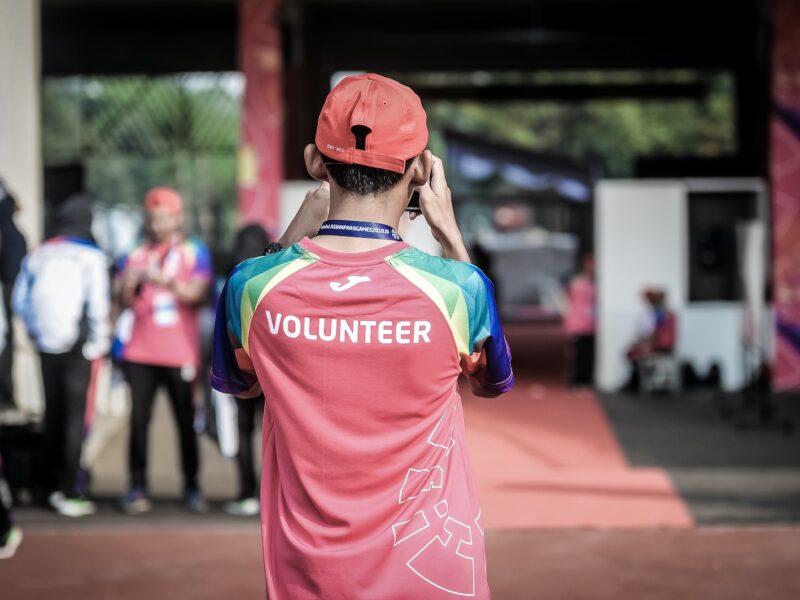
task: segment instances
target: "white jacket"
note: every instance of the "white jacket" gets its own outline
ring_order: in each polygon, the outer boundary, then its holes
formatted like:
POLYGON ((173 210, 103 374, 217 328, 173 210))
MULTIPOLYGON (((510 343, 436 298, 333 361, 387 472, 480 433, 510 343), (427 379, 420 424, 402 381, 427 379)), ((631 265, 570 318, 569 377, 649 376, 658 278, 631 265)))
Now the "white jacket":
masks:
POLYGON ((12 301, 13 311, 24 320, 28 333, 39 351, 57 354, 69 352, 78 341, 82 319, 86 319, 87 337, 82 349, 83 356, 89 361, 106 354, 110 347, 110 300, 109 277, 105 255, 98 247, 89 242, 75 238, 62 237, 49 240, 30 252, 24 259, 13 290, 12 301))

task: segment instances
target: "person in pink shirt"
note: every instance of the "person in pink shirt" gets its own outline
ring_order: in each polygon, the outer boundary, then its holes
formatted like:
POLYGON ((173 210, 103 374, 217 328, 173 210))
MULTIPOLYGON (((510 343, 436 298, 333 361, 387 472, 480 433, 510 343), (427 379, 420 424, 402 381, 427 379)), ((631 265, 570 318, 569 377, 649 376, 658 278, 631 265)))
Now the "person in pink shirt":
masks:
POLYGON ((587 255, 583 258, 581 271, 572 280, 568 288, 567 308, 564 320, 564 328, 570 339, 569 382, 572 386, 592 385, 594 377, 596 316, 595 266, 593 255, 587 255))
POLYGON ((168 188, 154 188, 145 197, 146 224, 148 239, 129 255, 119 274, 119 295, 122 306, 132 308, 133 326, 123 352, 132 401, 129 453, 130 491, 122 500, 122 509, 129 514, 139 514, 151 508, 147 493, 147 457, 148 429, 155 395, 159 387, 165 387, 169 396, 179 432, 185 499, 191 511, 205 512, 208 507, 198 488, 198 452, 196 435, 193 428, 194 414, 193 389, 200 360, 199 329, 199 307, 208 297, 212 275, 209 251, 200 241, 187 237, 182 233, 183 219, 182 199, 176 191, 168 188))
POLYGON ((486 573, 483 520, 465 442, 464 419, 458 381, 463 373, 478 396, 494 397, 512 388, 514 381, 509 350, 499 320, 491 281, 470 262, 456 223, 442 163, 427 150, 426 114, 412 89, 375 74, 348 76, 330 92, 319 118, 315 143, 305 148, 308 173, 324 183, 306 201, 281 245, 311 235, 285 248, 270 245, 269 254, 244 261, 232 272, 219 300, 213 347, 211 383, 217 390, 244 398, 265 397, 262 446, 261 517, 266 591, 270 600, 403 600, 490 597, 486 573), (396 230, 414 190, 419 191, 421 211, 448 259, 430 255, 404 244, 396 230))
POLYGON ((657 355, 670 355, 674 353, 677 342, 678 322, 676 314, 668 308, 666 291, 659 288, 648 288, 643 291, 642 296, 647 308, 638 326, 637 338, 630 347, 626 355, 630 365, 630 376, 622 390, 636 393, 640 389, 642 370, 642 361, 657 355))

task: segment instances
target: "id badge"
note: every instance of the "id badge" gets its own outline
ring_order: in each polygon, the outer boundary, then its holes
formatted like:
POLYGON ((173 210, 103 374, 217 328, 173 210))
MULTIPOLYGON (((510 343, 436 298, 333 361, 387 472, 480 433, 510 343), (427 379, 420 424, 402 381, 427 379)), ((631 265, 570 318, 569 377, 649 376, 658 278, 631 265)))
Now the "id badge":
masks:
POLYGON ((170 327, 176 325, 179 318, 177 302, 172 292, 158 291, 153 294, 153 318, 154 324, 158 327, 170 327))

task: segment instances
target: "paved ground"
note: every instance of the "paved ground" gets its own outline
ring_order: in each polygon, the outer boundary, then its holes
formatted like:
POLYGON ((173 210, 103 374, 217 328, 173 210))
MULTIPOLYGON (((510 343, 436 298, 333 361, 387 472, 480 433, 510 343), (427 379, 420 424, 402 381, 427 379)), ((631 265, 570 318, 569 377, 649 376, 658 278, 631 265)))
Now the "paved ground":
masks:
MULTIPOLYGON (((486 538, 490 582, 494 600, 792 600, 800 597, 800 576, 796 573, 800 559, 800 529, 723 529, 612 531, 557 530, 488 531, 486 538)), ((140 524, 139 528, 121 527, 31 529, 16 559, 0 564, 3 600, 60 600, 169 598, 173 600, 235 598, 242 600, 264 598, 257 523, 230 525, 207 524, 194 528, 140 524)))
POLYGON ((796 571, 800 554, 800 529, 695 529, 691 530, 589 531, 518 531, 496 532, 487 536, 490 581, 494 600, 520 600, 543 599, 578 600, 786 600, 800 598, 800 577, 796 571))
MULTIPOLYGON (((506 506, 502 529, 489 529, 486 537, 490 579, 494 600, 646 600, 788 600, 800 597, 800 430, 789 437, 774 431, 739 432, 719 416, 714 398, 704 394, 643 398, 613 395, 570 394, 558 386, 563 359, 557 337, 523 329, 511 333, 521 384, 516 395, 501 402, 464 399, 473 463, 489 489, 500 481, 500 489, 527 495, 506 506), (687 505, 698 528, 619 530, 594 504, 618 498, 617 507, 624 505, 625 495, 647 499, 654 489, 674 506, 675 498, 687 505), (552 511, 545 522, 566 513, 565 522, 576 523, 572 511, 595 518, 594 528, 545 530, 513 528, 514 523, 542 521, 544 507, 552 511), (658 485, 647 490, 609 482, 597 487, 609 471, 636 470, 637 477, 658 470, 658 485), (479 450, 490 446, 508 453, 513 468, 505 472, 479 450), (513 481, 528 483, 515 491, 513 481)), ((254 519, 236 519, 222 514, 220 501, 236 493, 233 465, 221 458, 209 440, 203 440, 203 484, 211 497, 217 499, 210 516, 189 515, 175 499, 180 490, 174 430, 165 402, 159 402, 153 424, 151 477, 155 494, 161 498, 154 513, 139 519, 124 518, 115 508, 115 497, 124 490, 125 424, 121 419, 96 463, 94 489, 101 497, 101 514, 77 523, 36 508, 19 509, 16 515, 27 536, 16 559, 0 564, 0 600, 56 599, 263 598, 258 522, 254 519)), ((782 398, 778 407, 800 425, 800 399, 782 398)))
MULTIPOLYGON (((660 467, 669 474, 696 521, 701 524, 800 523, 800 429, 790 435, 774 430, 738 430, 731 421, 721 417, 717 398, 707 393, 694 393, 670 397, 640 397, 621 395, 602 395, 601 400, 628 459, 632 465, 640 467, 660 467)), ((779 414, 792 418, 800 428, 800 399, 792 395, 775 399, 779 414)), ((730 395, 728 402, 734 405, 738 398, 730 395)))

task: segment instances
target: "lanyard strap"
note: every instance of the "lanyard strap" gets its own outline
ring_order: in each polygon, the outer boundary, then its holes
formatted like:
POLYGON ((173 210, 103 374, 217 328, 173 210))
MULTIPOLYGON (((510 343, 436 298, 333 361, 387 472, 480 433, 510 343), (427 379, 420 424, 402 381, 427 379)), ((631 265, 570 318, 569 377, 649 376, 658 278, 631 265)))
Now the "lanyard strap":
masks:
POLYGON ((328 220, 321 225, 317 235, 331 235, 349 237, 356 237, 388 240, 395 241, 402 241, 400 236, 393 227, 380 223, 359 221, 341 220, 328 220))

